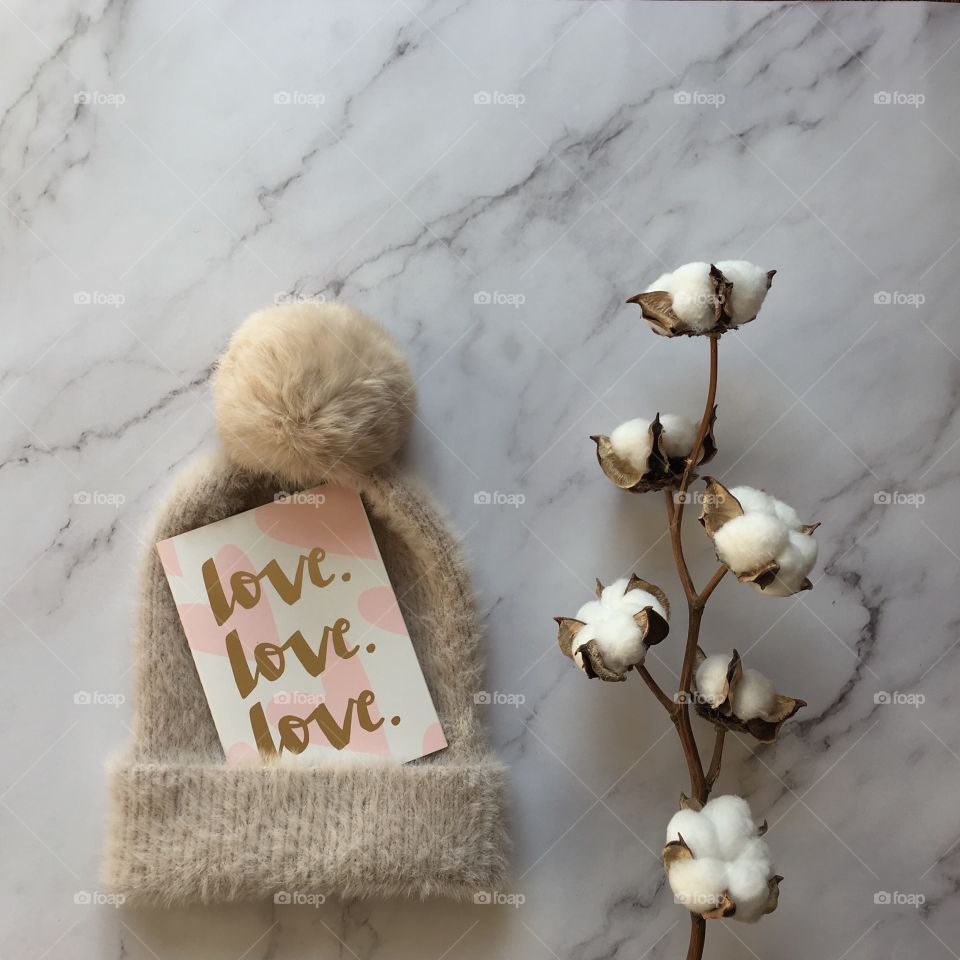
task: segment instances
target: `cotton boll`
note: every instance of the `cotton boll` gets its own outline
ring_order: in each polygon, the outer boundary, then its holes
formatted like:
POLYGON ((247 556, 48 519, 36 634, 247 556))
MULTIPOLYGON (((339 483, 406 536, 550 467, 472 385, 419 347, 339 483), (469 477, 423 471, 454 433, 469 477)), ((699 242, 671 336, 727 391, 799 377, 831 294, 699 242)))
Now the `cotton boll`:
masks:
POLYGON ((681 836, 696 857, 718 857, 720 852, 716 829, 711 821, 699 812, 691 809, 680 809, 671 819, 666 830, 666 842, 676 841, 681 836))
POLYGON ((625 460, 636 469, 643 471, 646 467, 648 458, 652 450, 652 445, 649 430, 651 422, 643 418, 637 418, 626 422, 614 429, 610 436, 611 445, 618 456, 625 460))
POLYGON ((769 714, 775 705, 776 691, 772 682, 760 672, 754 669, 746 669, 733 691, 731 697, 733 713, 740 719, 745 721, 769 714))
POLYGON ((708 656, 698 667, 695 676, 697 692, 709 701, 712 706, 717 707, 725 698, 724 690, 726 683, 728 666, 732 655, 720 654, 708 656))
POLYGON ((733 285, 728 302, 728 310, 732 315, 733 325, 739 325, 753 320, 757 315, 768 291, 769 280, 765 269, 747 261, 720 261, 715 265, 733 285))
POLYGON ((700 813, 712 822, 716 830, 721 855, 724 859, 732 860, 740 854, 748 840, 756 836, 756 829, 749 806, 745 800, 734 795, 724 795, 709 801, 700 813))
POLYGON ((689 860, 679 860, 672 864, 668 872, 668 880, 677 901, 688 907, 693 913, 703 913, 718 905, 726 891, 727 879, 727 865, 720 860, 712 858, 697 858, 689 860))
POLYGON ((669 457, 685 457, 690 454, 696 440, 697 432, 697 425, 691 420, 683 416, 671 414, 663 414, 660 419, 663 430, 663 439, 665 451, 669 457))
POLYGON ((774 498, 763 491, 747 486, 738 486, 730 489, 730 493, 738 500, 745 513, 760 512, 775 513, 774 498))
POLYGON ((589 624, 578 636, 578 642, 589 627, 591 631, 591 638, 596 640, 605 664, 611 669, 619 672, 624 670, 629 666, 643 662, 645 651, 643 644, 643 633, 630 612, 605 609, 602 616, 589 624))
POLYGON ((727 891, 737 906, 734 918, 742 922, 754 922, 761 917, 769 897, 769 887, 770 871, 766 863, 739 858, 727 866, 727 891))
POLYGON ((714 535, 714 545, 718 558, 737 574, 748 573, 775 559, 788 543, 787 528, 775 515, 763 512, 751 512, 727 521, 714 535))
POLYGON ((714 282, 710 275, 710 264, 703 262, 692 262, 677 268, 671 273, 661 275, 645 292, 663 291, 671 296, 672 308, 677 317, 697 332, 704 332, 712 328, 716 321, 716 299, 714 282))

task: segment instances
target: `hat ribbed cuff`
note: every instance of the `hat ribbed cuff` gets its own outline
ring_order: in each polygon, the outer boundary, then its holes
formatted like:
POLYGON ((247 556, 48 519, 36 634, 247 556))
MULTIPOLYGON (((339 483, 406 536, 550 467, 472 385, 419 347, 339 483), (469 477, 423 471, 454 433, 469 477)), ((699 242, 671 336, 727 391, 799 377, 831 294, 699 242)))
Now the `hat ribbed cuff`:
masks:
POLYGON ((111 767, 111 828, 104 868, 106 885, 129 902, 176 903, 261 899, 287 893, 290 903, 305 895, 452 897, 469 899, 479 891, 501 889, 505 867, 505 840, 502 823, 503 767, 495 762, 325 768, 304 766, 242 767, 213 764, 169 764, 122 761, 111 767))

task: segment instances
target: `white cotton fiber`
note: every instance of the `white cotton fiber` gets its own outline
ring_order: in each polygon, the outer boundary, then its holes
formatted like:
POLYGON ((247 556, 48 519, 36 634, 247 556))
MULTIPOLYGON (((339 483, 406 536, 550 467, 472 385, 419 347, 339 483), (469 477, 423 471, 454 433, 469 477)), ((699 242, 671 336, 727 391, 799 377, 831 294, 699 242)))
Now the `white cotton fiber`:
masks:
POLYGON ((769 864, 761 861, 755 861, 740 858, 727 865, 727 891, 736 904, 736 919, 742 922, 754 922, 760 918, 769 898, 769 887, 768 882, 771 874, 769 864))
POLYGON ((747 486, 730 487, 729 492, 737 499, 745 513, 754 512, 765 512, 775 514, 773 497, 761 490, 747 486))
POLYGON ((813 536, 790 530, 787 544, 778 556, 777 561, 780 568, 775 580, 762 590, 764 594, 786 597, 797 593, 815 565, 818 552, 817 542, 813 536))
POLYGON ((599 619, 605 613, 605 608, 599 600, 591 600, 581 606, 576 615, 576 619, 586 623, 599 619))
POLYGON ((698 425, 688 418, 673 414, 663 414, 660 419, 663 430, 663 442, 667 455, 671 457, 685 457, 690 454, 696 440, 698 425))
POLYGON ((666 611, 660 601, 652 594, 644 590, 637 588, 628 591, 627 587, 629 582, 627 578, 621 578, 604 588, 601 595, 601 602, 605 608, 625 610, 633 614, 645 608, 650 607, 667 620, 666 611))
POLYGON ((723 795, 708 802, 700 813, 714 825, 717 834, 721 857, 727 860, 732 860, 740 854, 749 839, 756 837, 757 832, 749 806, 746 801, 736 795, 723 795))
POLYGON ((720 852, 716 829, 711 821, 699 812, 691 809, 680 809, 671 819, 666 830, 666 843, 673 842, 681 837, 696 857, 718 857, 720 852))
POLYGON ((697 669, 695 678, 697 692, 709 702, 711 706, 716 707, 720 705, 725 698, 726 678, 729 663, 733 654, 715 654, 705 658, 697 669))
POLYGON ((788 543, 787 527, 774 515, 764 512, 749 512, 725 522, 714 535, 714 545, 718 558, 737 574, 748 573, 775 559, 788 543))
POLYGON ((792 531, 800 531, 803 525, 802 521, 794 508, 787 504, 775 498, 771 498, 773 502, 774 512, 783 523, 792 531))
POLYGON ((614 429, 610 436, 611 445, 618 456, 625 460, 637 470, 645 470, 648 458, 652 450, 651 440, 649 431, 650 421, 643 418, 637 418, 626 422, 614 429))
POLYGON ((663 291, 671 296, 673 313, 696 332, 704 332, 712 328, 716 322, 716 300, 714 282, 710 275, 710 264, 703 262, 692 262, 684 265, 659 277, 645 292, 663 291))
POLYGON ((727 866, 723 861, 712 858, 698 858, 689 860, 679 860, 670 867, 668 879, 676 901, 688 907, 692 912, 703 913, 718 905, 726 891, 727 881, 727 866))
POLYGON ((723 261, 716 263, 717 268, 722 272, 725 278, 733 284, 728 303, 728 312, 732 314, 732 323, 736 326, 753 320, 757 315, 768 291, 768 278, 766 270, 748 261, 723 261))
POLYGON ((610 669, 621 672, 629 666, 642 662, 645 656, 643 631, 633 618, 630 610, 596 601, 591 601, 581 607, 576 618, 584 622, 585 626, 577 634, 576 643, 577 648, 595 639, 605 663, 610 669))
POLYGON ((744 670, 740 681, 736 684, 731 696, 731 705, 735 716, 744 721, 768 715, 775 705, 776 691, 772 682, 760 672, 752 668, 744 670))

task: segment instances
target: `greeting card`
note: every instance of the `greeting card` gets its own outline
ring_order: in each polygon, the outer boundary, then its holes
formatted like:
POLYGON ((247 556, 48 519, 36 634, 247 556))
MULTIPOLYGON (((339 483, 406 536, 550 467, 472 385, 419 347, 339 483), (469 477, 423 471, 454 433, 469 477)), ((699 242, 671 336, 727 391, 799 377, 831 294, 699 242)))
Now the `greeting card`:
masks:
POLYGON ((310 763, 380 757, 406 762, 445 748, 446 741, 362 502, 355 490, 326 485, 293 495, 163 541, 157 547, 228 763, 258 763, 277 757, 310 763))

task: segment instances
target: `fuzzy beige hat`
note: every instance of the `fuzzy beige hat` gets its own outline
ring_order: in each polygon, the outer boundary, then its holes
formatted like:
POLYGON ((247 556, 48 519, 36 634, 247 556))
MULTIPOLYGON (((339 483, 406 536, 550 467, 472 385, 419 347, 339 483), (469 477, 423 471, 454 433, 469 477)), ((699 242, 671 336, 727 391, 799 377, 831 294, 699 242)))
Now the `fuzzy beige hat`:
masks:
POLYGON ((111 800, 104 871, 106 884, 130 903, 184 903, 266 898, 282 893, 363 896, 472 897, 475 892, 501 888, 506 864, 502 817, 503 767, 488 751, 474 701, 479 688, 478 625, 468 577, 459 549, 429 500, 385 463, 402 444, 413 410, 413 382, 406 362, 389 335, 372 319, 341 304, 274 307, 253 315, 235 335, 214 379, 218 424, 225 448, 181 476, 162 509, 145 559, 137 648, 137 700, 133 745, 110 765, 111 800), (152 544, 271 501, 277 493, 329 480, 355 488, 361 495, 448 743, 449 748, 403 765, 228 767, 159 557, 152 544))

